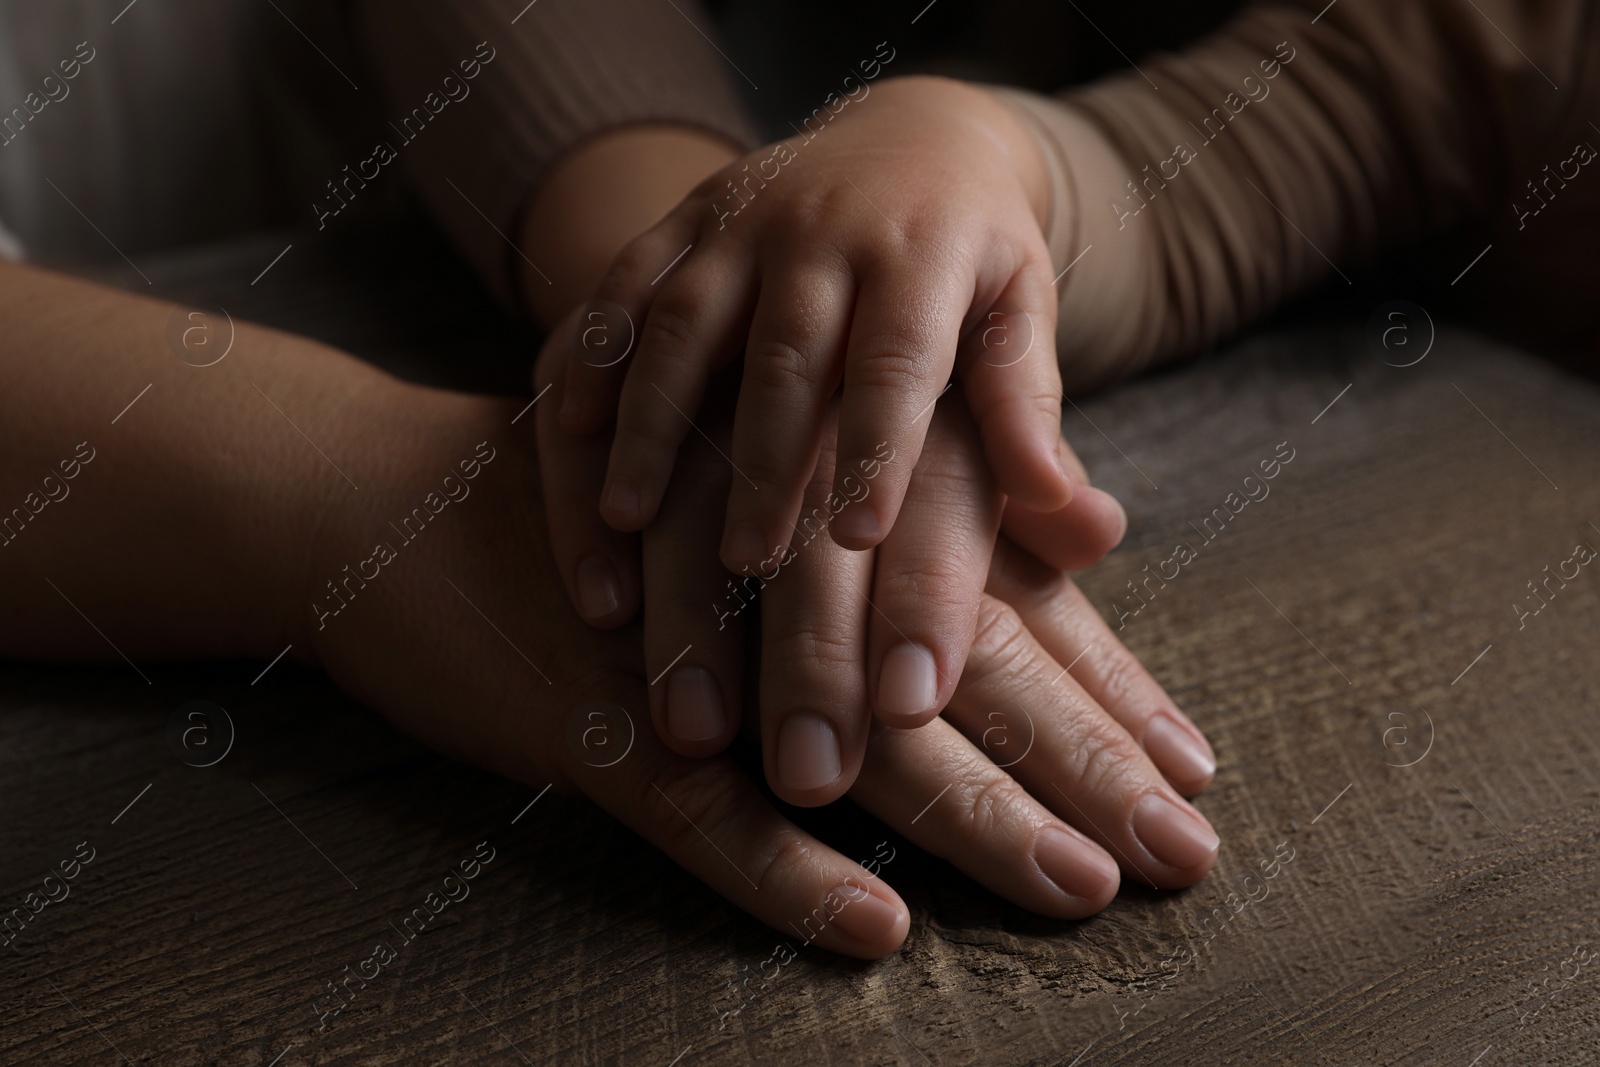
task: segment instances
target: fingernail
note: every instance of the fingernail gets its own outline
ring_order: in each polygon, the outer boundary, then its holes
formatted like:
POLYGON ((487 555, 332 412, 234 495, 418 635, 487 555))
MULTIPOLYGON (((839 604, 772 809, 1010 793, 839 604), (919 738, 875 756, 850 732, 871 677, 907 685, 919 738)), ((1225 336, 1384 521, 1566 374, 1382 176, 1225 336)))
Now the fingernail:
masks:
POLYGON ((934 707, 938 693, 938 680, 935 662, 932 653, 925 647, 909 642, 895 645, 885 654, 880 669, 878 700, 879 710, 894 716, 912 716, 924 713, 934 707))
POLYGON ((731 530, 728 542, 728 556, 735 561, 757 566, 765 560, 767 550, 763 536, 757 527, 748 523, 740 523, 731 530))
POLYGON ((697 666, 684 666, 673 672, 668 683, 666 707, 667 728, 670 734, 683 741, 701 741, 717 737, 724 731, 726 724, 721 688, 714 676, 705 668, 697 666))
POLYGON ((637 522, 640 510, 640 497, 638 492, 631 484, 619 479, 612 479, 606 488, 603 505, 611 514, 621 521, 629 523, 637 522))
POLYGON ((1143 747, 1156 765, 1169 780, 1188 782, 1209 780, 1216 770, 1215 760, 1207 745, 1198 739, 1169 713, 1162 712, 1152 716, 1147 725, 1143 741, 1143 747))
POLYGON ((838 739, 832 724, 826 719, 812 713, 800 713, 791 716, 782 724, 777 741, 777 756, 779 779, 786 788, 797 791, 808 791, 828 785, 840 776, 841 760, 838 739))
POLYGON ((828 898, 843 898, 844 905, 833 917, 833 925, 855 940, 870 944, 880 942, 891 935, 900 918, 900 912, 895 906, 857 887, 842 885, 834 888, 824 898, 823 908, 828 911, 828 898))
POLYGON ((620 586, 615 570, 604 556, 590 554, 581 561, 577 570, 577 581, 580 609, 585 617, 592 620, 605 617, 616 611, 620 601, 620 586))
POLYGON ((1053 826, 1042 829, 1034 842, 1033 857, 1043 874, 1066 894, 1087 901, 1099 902, 1114 892, 1119 879, 1119 873, 1115 863, 1107 854, 1085 839, 1053 826))
POLYGON ((1141 844, 1158 861, 1168 866, 1182 870, 1200 866, 1211 860, 1217 852, 1220 839, 1199 814, 1186 805, 1181 806, 1161 793, 1149 793, 1136 804, 1132 817, 1132 829, 1141 844))
POLYGON ((863 505, 848 507, 833 519, 834 529, 839 535, 851 540, 876 542, 881 539, 881 529, 876 514, 869 508, 863 505))

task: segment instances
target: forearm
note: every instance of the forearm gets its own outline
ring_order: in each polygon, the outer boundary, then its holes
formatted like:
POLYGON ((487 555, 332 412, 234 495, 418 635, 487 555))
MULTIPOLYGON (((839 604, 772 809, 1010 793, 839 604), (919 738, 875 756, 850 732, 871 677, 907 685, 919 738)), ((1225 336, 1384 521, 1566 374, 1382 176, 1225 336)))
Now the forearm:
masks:
POLYGON ((81 659, 118 658, 110 645, 131 658, 276 654, 304 609, 307 549, 325 512, 361 495, 355 486, 378 472, 344 445, 353 414, 373 407, 394 384, 382 374, 348 357, 303 339, 238 322, 227 356, 205 368, 178 359, 183 329, 204 322, 211 333, 199 361, 225 349, 229 327, 225 318, 184 319, 169 342, 174 306, 23 266, 0 265, 0 504, 0 642, 0 655, 81 659))

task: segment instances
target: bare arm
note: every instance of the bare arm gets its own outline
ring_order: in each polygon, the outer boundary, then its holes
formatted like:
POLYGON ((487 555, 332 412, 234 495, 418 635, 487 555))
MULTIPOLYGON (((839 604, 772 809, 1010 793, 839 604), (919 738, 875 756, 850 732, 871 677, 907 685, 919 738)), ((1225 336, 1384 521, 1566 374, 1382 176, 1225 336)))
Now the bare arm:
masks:
POLYGON ((305 613, 288 606, 304 599, 308 545, 325 512, 373 490, 377 458, 364 454, 372 434, 353 434, 346 428, 397 417, 382 410, 414 390, 341 353, 306 339, 239 322, 230 353, 214 366, 198 367, 180 360, 167 339, 175 306, 33 268, 0 263, 0 466, 0 596, 0 655, 115 660, 110 644, 132 659, 219 655, 274 655, 290 640, 306 647, 289 622, 305 613), (364 487, 357 491, 333 463, 364 487))
MULTIPOLYGON (((180 362, 165 341, 172 306, 26 268, 0 265, 0 313, 10 328, 0 347, 0 492, 27 505, 31 491, 55 497, 18 523, 0 553, 0 655, 117 662, 120 653, 154 675, 159 657, 273 656, 290 640, 296 657, 318 661, 345 690, 434 747, 533 786, 576 787, 734 902, 780 931, 810 915, 807 937, 825 949, 871 959, 894 951, 908 932, 908 909, 879 877, 786 821, 729 758, 687 759, 667 750, 644 725, 650 714, 637 627, 606 635, 581 625, 565 604, 544 541, 531 425, 511 426, 521 402, 416 389, 317 343, 243 324, 228 356, 206 368, 180 362), (601 736, 625 729, 633 740, 623 758, 589 748, 598 721, 601 736), (683 823, 686 809, 713 837, 683 823)), ((963 838, 971 811, 919 823, 927 842, 1016 902, 1048 915, 1084 915, 1103 906, 1118 883, 1114 864, 1092 843, 977 752, 952 726, 879 745, 862 802, 904 833, 919 816, 897 802, 962 780, 961 794, 985 798, 987 823, 1007 831, 963 838)), ((1074 702, 1099 745, 1114 746, 1127 776, 1075 783, 1068 750, 1049 774, 1112 831, 1118 851, 1135 856, 1130 873, 1164 885, 1189 884, 1211 867, 1216 839, 1140 753, 1134 730, 1167 700, 1153 682, 1118 663, 1116 643, 1083 599, 1022 580, 1021 608, 1053 602, 1101 631, 1114 656, 1073 660, 1092 695, 1103 675, 1125 680, 1103 712, 1088 695, 1074 702), (1144 807, 1159 793, 1187 831, 1150 834, 1144 807)), ((975 671, 991 687, 1010 678, 1012 691, 972 695, 975 716, 993 699, 1015 708, 1036 676, 1054 675, 1059 646, 1006 642, 975 671)), ((1071 628, 1039 618, 1044 640, 1065 639, 1071 628)))

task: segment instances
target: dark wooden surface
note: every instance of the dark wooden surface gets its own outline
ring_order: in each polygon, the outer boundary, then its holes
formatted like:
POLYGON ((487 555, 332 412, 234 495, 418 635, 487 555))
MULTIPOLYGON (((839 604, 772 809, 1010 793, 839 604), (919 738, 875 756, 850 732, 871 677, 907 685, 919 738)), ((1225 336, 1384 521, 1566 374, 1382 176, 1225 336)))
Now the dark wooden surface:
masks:
MULTIPOLYGON (((1215 873, 1184 894, 1128 891, 1101 916, 1079 924, 1045 921, 1009 906, 844 806, 804 819, 854 856, 888 836, 898 849, 885 873, 913 907, 912 934, 898 956, 870 965, 803 951, 735 1015, 737 987, 783 939, 734 910, 581 799, 544 797, 431 755, 311 672, 281 662, 252 687, 264 663, 153 666, 148 687, 121 663, 88 670, 10 663, 0 666, 0 788, 4 795, 3 900, 11 908, 84 841, 96 857, 0 956, 0 1062, 164 1063, 899 1064, 1433 1063, 1461 1065, 1600 1062, 1596 737, 1600 566, 1587 567, 1520 631, 1511 605, 1582 539, 1600 548, 1600 391, 1465 333, 1442 332, 1425 361, 1403 370, 1379 362, 1356 319, 1254 337, 1219 356, 1092 399, 1067 416, 1069 431, 1099 482, 1123 497, 1133 521, 1126 545, 1081 581, 1106 615, 1126 581, 1163 558, 1282 441, 1296 451, 1263 500, 1249 505, 1126 625, 1122 635, 1214 740, 1221 769, 1200 804, 1224 837, 1215 873), (480 840, 497 850, 461 902, 452 904, 321 1033, 313 1003, 474 850, 480 840), (175 709, 199 698, 226 708, 236 736, 226 759, 202 769, 181 762, 166 736, 175 709), (1244 879, 1279 850, 1293 856, 1269 883, 1244 879)), ((526 340, 499 320, 433 243, 386 238, 363 251, 291 236, 144 266, 169 296, 221 300, 234 314, 313 332, 422 376, 514 391, 525 378, 526 340), (303 242, 256 288, 247 282, 291 238, 303 242)))

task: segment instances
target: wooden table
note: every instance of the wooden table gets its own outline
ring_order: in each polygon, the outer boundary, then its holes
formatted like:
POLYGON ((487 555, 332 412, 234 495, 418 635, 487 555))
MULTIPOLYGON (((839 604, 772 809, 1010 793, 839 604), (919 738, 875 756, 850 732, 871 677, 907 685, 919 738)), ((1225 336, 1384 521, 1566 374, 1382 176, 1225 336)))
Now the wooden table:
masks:
MULTIPOLYGON (((734 1016, 738 985, 779 942, 581 799, 545 797, 436 757, 305 669, 249 662, 154 666, 148 687, 119 662, 91 670, 5 663, 0 690, 5 902, 17 905, 75 853, 94 856, 5 950, 0 1062, 197 1063, 867 1064, 1422 1063, 1493 1065, 1600 1061, 1600 1002, 1591 985, 1600 935, 1595 706, 1600 699, 1600 566, 1585 566, 1534 616, 1527 583, 1565 566, 1581 540, 1600 549, 1600 396, 1593 386, 1470 335, 1443 331, 1420 364, 1395 368, 1421 351, 1427 326, 1413 315, 1411 348, 1373 348, 1361 315, 1254 337, 1223 354, 1080 403, 1067 427, 1098 481, 1125 500, 1133 522, 1125 546, 1081 581, 1129 643, 1214 740, 1221 770, 1200 804, 1224 837, 1215 873, 1184 894, 1129 890, 1101 916, 1075 925, 1027 915, 899 840, 888 876, 912 906, 913 931, 898 956, 870 965, 803 951, 734 1016), (320 1033, 328 990, 484 840, 495 855, 469 887, 320 1033), (213 766, 187 766, 167 736, 177 709, 196 699, 222 706, 232 724, 232 748, 213 766), (1237 509, 1245 477, 1284 442, 1294 452, 1263 498, 1237 509), (1196 557, 1140 605, 1125 583, 1159 570, 1183 541, 1196 557)), ((340 243, 291 234, 145 265, 161 293, 319 335, 417 376, 506 391, 523 390, 530 343, 486 304, 434 240, 407 231, 340 243), (248 281, 291 240, 296 248, 255 287, 248 281)), ((802 818, 849 854, 867 856, 886 831, 845 805, 802 818)), ((188 750, 217 753, 228 731, 214 713, 188 750)))

